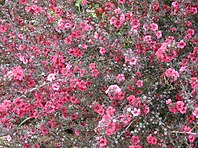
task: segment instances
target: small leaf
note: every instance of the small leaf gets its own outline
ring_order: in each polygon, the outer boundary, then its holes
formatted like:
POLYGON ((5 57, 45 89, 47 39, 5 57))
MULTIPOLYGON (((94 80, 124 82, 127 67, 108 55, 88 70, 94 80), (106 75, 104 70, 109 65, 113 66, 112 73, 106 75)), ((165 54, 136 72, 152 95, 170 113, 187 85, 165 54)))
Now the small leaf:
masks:
POLYGON ((29 117, 25 119, 18 125, 20 127, 21 126, 27 121, 33 118, 31 117, 29 117))
POLYGON ((0 0, 0 5, 4 5, 5 4, 5 0, 0 0))
POLYGON ((81 7, 82 0, 76 0, 75 3, 75 8, 76 6, 79 11, 80 11, 80 7, 81 7))
POLYGON ((50 15, 53 16, 54 15, 54 11, 52 10, 50 10, 50 15))

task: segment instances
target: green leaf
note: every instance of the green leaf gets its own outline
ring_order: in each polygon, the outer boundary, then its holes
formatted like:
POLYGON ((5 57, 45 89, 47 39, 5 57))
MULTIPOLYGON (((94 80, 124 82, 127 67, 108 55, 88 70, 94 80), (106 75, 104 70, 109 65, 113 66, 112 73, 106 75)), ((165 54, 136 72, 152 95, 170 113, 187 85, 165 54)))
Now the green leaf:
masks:
POLYGON ((54 11, 52 10, 50 10, 50 15, 53 16, 54 15, 54 11))
POLYGON ((75 6, 80 12, 80 8, 82 1, 82 0, 76 0, 75 2, 75 6))
POLYGON ((90 14, 91 14, 91 17, 97 18, 96 14, 94 10, 92 10, 90 14))

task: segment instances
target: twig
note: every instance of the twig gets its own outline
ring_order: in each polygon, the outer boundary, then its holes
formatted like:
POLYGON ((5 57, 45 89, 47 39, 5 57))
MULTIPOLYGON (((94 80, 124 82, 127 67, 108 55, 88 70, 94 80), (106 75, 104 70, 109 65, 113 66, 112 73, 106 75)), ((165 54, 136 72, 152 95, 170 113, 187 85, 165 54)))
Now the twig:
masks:
POLYGON ((135 120, 131 121, 131 123, 121 132, 120 137, 119 137, 115 139, 118 140, 120 138, 121 138, 121 137, 129 127, 136 121, 137 121, 137 119, 133 119, 135 120))
POLYGON ((29 117, 25 119, 18 125, 20 127, 22 125, 27 121, 33 118, 31 117, 29 117))
POLYGON ((186 132, 173 131, 169 132, 171 133, 182 134, 188 134, 197 135, 198 133, 186 132))

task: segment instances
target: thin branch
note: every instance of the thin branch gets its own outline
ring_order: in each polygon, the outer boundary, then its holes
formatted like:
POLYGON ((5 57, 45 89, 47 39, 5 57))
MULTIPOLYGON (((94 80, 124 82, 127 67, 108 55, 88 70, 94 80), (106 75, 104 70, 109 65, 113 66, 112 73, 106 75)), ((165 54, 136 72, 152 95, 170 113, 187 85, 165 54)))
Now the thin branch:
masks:
POLYGON ((197 135, 198 133, 188 132, 182 132, 176 131, 172 131, 169 133, 182 134, 188 134, 197 135))
POLYGON ((121 138, 121 137, 131 125, 136 121, 137 121, 137 119, 133 119, 135 120, 131 121, 131 123, 121 132, 120 137, 119 137, 115 139, 118 140, 120 138, 121 138))

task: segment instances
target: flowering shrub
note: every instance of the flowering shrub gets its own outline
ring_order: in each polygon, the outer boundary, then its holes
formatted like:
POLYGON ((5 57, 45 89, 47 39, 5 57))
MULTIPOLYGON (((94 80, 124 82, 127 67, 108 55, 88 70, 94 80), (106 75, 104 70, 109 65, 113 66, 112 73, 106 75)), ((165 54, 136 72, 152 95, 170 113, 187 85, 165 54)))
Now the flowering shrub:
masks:
POLYGON ((191 0, 154 0, 148 1, 132 0, 119 0, 115 1, 103 0, 47 0, 43 1, 31 0, 7 0, 1 4, 0 21, 0 62, 0 127, 2 136, 6 136, 8 142, 0 141, 6 147, 32 147, 36 148, 47 147, 97 147, 102 148, 109 147, 130 148, 153 147, 198 147, 198 130, 197 126, 198 120, 198 64, 197 15, 198 4, 191 0))

